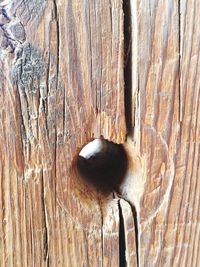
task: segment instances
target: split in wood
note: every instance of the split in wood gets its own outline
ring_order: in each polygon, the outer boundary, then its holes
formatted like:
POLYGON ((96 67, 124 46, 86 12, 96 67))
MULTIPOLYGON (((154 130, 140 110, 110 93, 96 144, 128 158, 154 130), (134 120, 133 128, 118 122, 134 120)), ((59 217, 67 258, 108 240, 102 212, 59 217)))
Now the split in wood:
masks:
MULTIPOLYGON (((138 243, 138 218, 135 206, 139 207, 140 197, 143 191, 143 182, 142 161, 133 145, 129 139, 125 144, 117 144, 99 137, 90 142, 81 149, 76 159, 76 167, 80 177, 84 179, 89 184, 91 184, 102 193, 108 194, 113 191, 117 192, 118 197, 123 199, 130 205, 134 222, 134 236, 136 255, 136 261, 139 262, 138 243)), ((120 267, 123 267, 127 265, 126 253, 127 239, 126 241, 124 219, 122 212, 122 208, 119 200, 118 204, 119 212, 119 255, 120 267)))

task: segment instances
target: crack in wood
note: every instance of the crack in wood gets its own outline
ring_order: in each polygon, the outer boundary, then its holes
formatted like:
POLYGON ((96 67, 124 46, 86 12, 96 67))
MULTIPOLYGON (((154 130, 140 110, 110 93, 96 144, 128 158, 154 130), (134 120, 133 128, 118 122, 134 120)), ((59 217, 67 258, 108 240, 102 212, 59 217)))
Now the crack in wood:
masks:
POLYGON ((182 37, 181 20, 181 5, 180 0, 178 2, 178 27, 179 35, 178 33, 179 38, 178 42, 179 48, 178 71, 178 80, 179 96, 179 120, 181 123, 182 119, 182 102, 181 85, 181 58, 182 50, 181 43, 182 37))
POLYGON ((131 24, 131 10, 130 1, 123 1, 124 21, 124 96, 125 114, 126 126, 127 130, 127 134, 131 134, 133 130, 134 125, 133 124, 132 118, 133 114, 132 109, 132 63, 131 61, 132 57, 132 53, 131 49, 132 45, 131 31, 132 33, 131 24))
POLYGON ((60 32, 59 23, 58 10, 56 2, 56 0, 53 0, 54 8, 54 12, 56 23, 57 32, 56 30, 57 36, 57 78, 56 89, 58 89, 58 84, 59 68, 60 64, 59 60, 60 60, 59 54, 60 50, 60 32))
POLYGON ((50 265, 49 250, 49 240, 48 227, 47 210, 46 204, 45 201, 45 184, 43 170, 42 168, 42 199, 44 214, 44 260, 46 261, 47 267, 51 266, 50 265))
POLYGON ((138 217, 137 212, 135 207, 129 203, 130 206, 132 211, 134 221, 135 231, 135 240, 136 250, 137 262, 137 266, 139 266, 139 245, 138 230, 138 217))
MULTIPOLYGON (((57 94, 59 83, 59 77, 60 59, 60 27, 59 22, 58 9, 57 5, 56 0, 53 0, 55 16, 57 32, 57 68, 56 91, 56 105, 57 103, 57 94)), ((54 169, 54 174, 55 180, 54 189, 55 199, 57 199, 57 183, 56 179, 57 163, 57 142, 58 137, 57 132, 57 116, 55 113, 55 149, 54 156, 55 160, 54 169)), ((56 209, 56 200, 55 202, 55 211, 56 209)))
MULTIPOLYGON (((124 95, 125 115, 127 134, 127 136, 132 136, 134 131, 136 117, 133 113, 132 94, 132 30, 131 7, 131 1, 123 1, 124 23, 124 95)), ((124 225, 121 207, 119 201, 118 206, 119 204, 120 227, 119 237, 120 247, 120 267, 126 266, 125 251, 126 250, 125 243, 125 238, 124 225)), ((132 212, 135 226, 135 234, 136 250, 137 262, 137 266, 139 266, 139 253, 138 240, 138 222, 136 209, 133 205, 129 203, 131 207, 132 212)), ((138 94, 137 96, 137 103, 138 101, 138 94)))
POLYGON ((101 258, 102 262, 102 267, 103 267, 103 263, 104 259, 103 260, 104 254, 104 240, 103 225, 104 221, 103 220, 103 213, 102 206, 101 197, 99 196, 98 200, 99 204, 101 219, 101 230, 100 235, 101 235, 100 239, 101 237, 101 246, 102 260, 101 258))
POLYGON ((126 257, 126 249, 125 234, 124 219, 122 213, 122 208, 120 204, 120 198, 118 201, 119 217, 119 267, 125 267, 127 266, 126 257))

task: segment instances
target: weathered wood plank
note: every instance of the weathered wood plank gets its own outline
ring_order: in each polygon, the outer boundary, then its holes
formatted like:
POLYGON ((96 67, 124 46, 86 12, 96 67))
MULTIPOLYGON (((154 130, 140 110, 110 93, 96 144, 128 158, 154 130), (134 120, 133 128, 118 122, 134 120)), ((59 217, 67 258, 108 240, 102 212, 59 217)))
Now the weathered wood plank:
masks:
POLYGON ((16 1, 1 1, 0 8, 0 217, 0 266, 119 266, 125 264, 131 267, 137 265, 137 255, 140 266, 198 266, 200 259, 199 241, 200 233, 199 225, 200 221, 199 200, 200 196, 199 141, 200 134, 199 103, 199 40, 200 0, 189 1, 139 0, 130 2, 132 17, 132 60, 127 64, 132 64, 132 84, 124 91, 123 56, 123 18, 122 1, 115 0, 79 1, 52 0, 16 1), (101 136, 119 143, 125 141, 127 127, 130 140, 133 126, 132 142, 125 144, 130 159, 128 176, 121 188, 123 197, 136 207, 137 219, 127 201, 118 199, 115 195, 105 196, 97 192, 79 179, 74 167, 74 160, 81 147, 93 138, 101 136), (124 103, 124 94, 131 97, 128 103, 124 103), (132 114, 126 114, 132 106, 132 114))
POLYGON ((116 266, 119 261, 119 224, 114 220, 119 220, 118 203, 110 199, 113 205, 111 210, 105 205, 101 208, 100 195, 78 179, 73 169, 72 163, 80 148, 92 138, 102 136, 119 143, 125 141, 126 133, 124 102, 123 49, 123 19, 122 2, 117 0, 91 1, 66 1, 62 0, 46 1, 41 0, 27 1, 13 1, 2 1, 0 5, 0 62, 1 66, 0 99, 1 106, 0 113, 0 168, 1 190, 0 232, 1 266, 101 266, 109 262, 110 266, 116 266), (114 226, 104 223, 108 215, 114 226), (103 252, 107 252, 107 260, 104 256, 103 252))
POLYGON ((140 230, 139 234, 140 244, 140 266, 198 266, 199 244, 199 178, 199 81, 198 77, 199 67, 198 61, 199 57, 199 0, 189 2, 185 1, 151 1, 137 1, 138 27, 137 43, 138 47, 138 76, 139 80, 138 89, 140 100, 140 113, 139 122, 136 126, 136 131, 141 130, 140 140, 135 141, 140 144, 141 157, 146 160, 146 181, 143 196, 140 207, 140 230))

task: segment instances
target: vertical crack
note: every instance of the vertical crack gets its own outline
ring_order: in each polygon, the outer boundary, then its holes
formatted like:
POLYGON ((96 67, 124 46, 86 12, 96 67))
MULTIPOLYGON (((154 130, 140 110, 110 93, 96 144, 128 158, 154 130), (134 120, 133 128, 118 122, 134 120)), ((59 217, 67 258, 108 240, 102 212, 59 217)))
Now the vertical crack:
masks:
MULTIPOLYGON (((57 110, 57 93, 59 82, 59 77, 60 59, 60 30, 59 25, 58 10, 56 0, 53 0, 54 7, 55 13, 56 26, 57 34, 57 77, 56 84, 55 101, 56 105, 55 110, 57 110)), ((57 153, 57 120, 56 116, 57 116, 55 113, 55 143, 54 158, 55 162, 54 163, 54 167, 55 187, 54 191, 55 195, 55 201, 57 198, 57 188, 56 177, 56 173, 57 165, 56 167, 57 153)), ((56 200, 55 202, 55 211, 56 209, 56 200)))
POLYGON ((42 168, 42 199, 44 214, 44 259, 46 262, 47 267, 51 266, 50 265, 49 256, 49 240, 48 227, 47 210, 45 202, 45 184, 43 170, 42 168))
POLYGON ((127 266, 126 257, 126 247, 125 234, 124 221, 122 213, 122 209, 120 203, 120 199, 118 200, 119 216, 119 267, 125 267, 127 266))
POLYGON ((133 131, 133 127, 134 127, 132 119, 132 50, 132 39, 131 35, 132 31, 131 22, 131 6, 130 1, 123 1, 124 22, 124 94, 125 112, 125 116, 127 132, 129 135, 133 131))
MULTIPOLYGON (((126 267, 126 256, 125 251, 126 253, 126 247, 125 232, 124 221, 122 211, 122 209, 120 205, 120 198, 118 202, 119 211, 120 225, 119 230, 119 240, 120 258, 120 267, 126 267)), ((122 198, 122 199, 128 203, 131 209, 134 222, 135 236, 136 258, 137 256, 137 266, 140 266, 139 261, 139 240, 138 233, 139 235, 138 224, 138 217, 137 212, 135 206, 126 199, 122 198)), ((119 198, 119 195, 118 196, 119 198)))
MULTIPOLYGON (((133 80, 132 67, 132 34, 133 30, 132 28, 131 5, 131 0, 123 0, 124 23, 124 98, 126 127, 127 131, 127 136, 133 136, 136 119, 136 113, 133 117, 133 105, 132 100, 133 102, 132 93, 133 80)), ((125 253, 125 239, 124 224, 121 207, 119 202, 120 229, 119 239, 120 241, 120 267, 126 266, 125 253)), ((134 206, 130 202, 129 204, 131 207, 134 221, 135 233, 137 262, 137 266, 139 266, 139 249, 138 226, 138 217, 137 212, 134 206)), ((138 83, 138 92, 139 90, 139 81, 135 81, 138 83)), ((138 98, 139 94, 137 94, 137 102, 139 102, 138 98)))
POLYGON ((102 261, 101 266, 103 267, 104 252, 104 242, 103 227, 103 211, 101 198, 99 195, 98 199, 100 211, 101 221, 101 245, 102 257, 102 261))
POLYGON ((136 247, 137 261, 137 266, 139 266, 139 245, 138 230, 138 218, 135 206, 134 206, 129 203, 129 204, 131 207, 132 212, 134 221, 135 231, 135 243, 136 247))
POLYGON ((182 38, 181 21, 181 4, 180 0, 178 2, 178 32, 179 30, 178 39, 179 58, 178 67, 178 79, 179 95, 179 120, 181 123, 182 119, 182 100, 181 83, 181 62, 182 50, 182 46, 181 42, 182 38))
POLYGON ((60 58, 59 54, 60 50, 59 52, 60 48, 60 35, 59 24, 58 11, 56 1, 57 0, 53 0, 55 14, 56 26, 57 30, 56 28, 57 32, 56 31, 57 35, 57 75, 56 90, 58 87, 58 77, 60 62, 59 63, 60 58))

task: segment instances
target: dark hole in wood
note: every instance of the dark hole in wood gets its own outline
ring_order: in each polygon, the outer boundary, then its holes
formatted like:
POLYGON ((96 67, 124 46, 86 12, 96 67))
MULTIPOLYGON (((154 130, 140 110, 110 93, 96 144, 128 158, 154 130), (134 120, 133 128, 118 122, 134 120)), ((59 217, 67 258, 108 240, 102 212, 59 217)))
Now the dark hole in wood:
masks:
POLYGON ((102 139, 94 139, 96 140, 100 140, 103 149, 88 156, 88 158, 79 154, 76 161, 76 166, 80 177, 81 177, 94 186, 101 192, 109 193, 113 191, 118 191, 118 187, 122 182, 125 176, 127 169, 127 157, 126 152, 122 144, 118 144, 101 138, 102 139))

